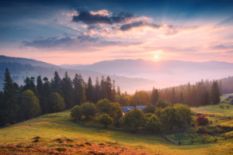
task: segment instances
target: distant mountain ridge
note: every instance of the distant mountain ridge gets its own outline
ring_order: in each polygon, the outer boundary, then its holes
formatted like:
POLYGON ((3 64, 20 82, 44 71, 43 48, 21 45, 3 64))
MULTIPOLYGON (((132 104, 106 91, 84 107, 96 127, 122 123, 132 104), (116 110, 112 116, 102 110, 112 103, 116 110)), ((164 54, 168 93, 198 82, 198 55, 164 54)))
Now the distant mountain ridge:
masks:
POLYGON ((35 77, 39 75, 43 77, 45 76, 49 78, 53 77, 54 72, 57 70, 62 78, 65 73, 67 71, 72 79, 76 73, 81 74, 86 81, 88 77, 92 77, 94 81, 98 77, 100 80, 101 76, 105 76, 110 75, 110 77, 114 80, 115 80, 117 86, 120 86, 123 91, 127 91, 132 92, 137 89, 148 89, 152 87, 153 83, 153 82, 154 81, 141 78, 130 78, 121 76, 106 74, 100 73, 95 71, 91 71, 79 69, 70 69, 64 68, 61 66, 59 66, 32 59, 20 58, 4 56, 0 55, 0 89, 3 86, 4 72, 7 67, 10 71, 13 78, 17 83, 22 84, 24 79, 28 76, 32 76, 35 77))
POLYGON ((0 89, 3 85, 4 72, 5 68, 9 68, 14 80, 20 84, 22 84, 24 79, 28 76, 32 76, 35 77, 39 75, 48 77, 49 78, 53 77, 54 72, 57 70, 62 78, 66 71, 67 71, 72 79, 75 73, 81 74, 86 81, 89 76, 93 78, 94 81, 97 76, 100 80, 101 76, 110 75, 112 79, 116 81, 116 85, 121 87, 123 91, 133 92, 136 90, 149 90, 153 87, 161 88, 173 86, 176 86, 190 82, 194 82, 207 79, 211 80, 213 79, 218 80, 220 79, 222 87, 223 92, 229 93, 233 91, 233 64, 231 63, 211 61, 212 62, 199 62, 177 61, 169 61, 157 62, 142 60, 141 59, 135 60, 125 59, 127 60, 120 60, 104 61, 88 65, 63 65, 59 66, 32 59, 10 57, 4 56, 0 56, 0 89))
POLYGON ((93 71, 100 72, 106 74, 112 74, 130 77, 139 77, 156 81, 159 87, 167 87, 181 84, 189 82, 194 82, 199 81, 203 79, 215 80, 227 77, 233 75, 233 63, 221 62, 216 61, 198 62, 181 61, 175 60, 156 62, 139 59, 135 60, 125 59, 119 59, 117 60, 103 61, 88 65, 63 65, 63 67, 75 69, 80 69, 93 71))

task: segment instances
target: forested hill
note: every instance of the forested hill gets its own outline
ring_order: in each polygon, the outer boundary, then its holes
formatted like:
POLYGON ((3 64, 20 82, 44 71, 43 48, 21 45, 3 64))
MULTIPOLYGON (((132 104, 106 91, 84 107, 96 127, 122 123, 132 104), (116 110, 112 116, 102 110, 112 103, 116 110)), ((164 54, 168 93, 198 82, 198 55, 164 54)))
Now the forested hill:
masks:
MULTIPOLYGON (((29 76, 31 76, 35 77, 39 75, 41 75, 45 76, 49 78, 53 77, 55 71, 56 71, 62 76, 64 75, 66 71, 69 73, 70 77, 74 77, 75 74, 78 73, 82 75, 85 81, 86 80, 87 82, 88 77, 90 77, 94 79, 98 77, 99 78, 101 78, 101 76, 106 76, 106 74, 100 73, 98 72, 79 69, 69 69, 65 68, 55 65, 35 60, 31 59, 19 58, 3 56, 0 56, 0 88, 2 88, 3 84, 3 77, 5 69, 7 68, 9 69, 14 80, 19 84, 23 84, 24 79, 29 76)), ((153 81, 140 78, 130 78, 122 76, 112 75, 110 73, 111 79, 113 79, 116 83, 116 85, 120 86, 122 90, 131 92, 137 89, 150 89, 153 82, 153 81)))

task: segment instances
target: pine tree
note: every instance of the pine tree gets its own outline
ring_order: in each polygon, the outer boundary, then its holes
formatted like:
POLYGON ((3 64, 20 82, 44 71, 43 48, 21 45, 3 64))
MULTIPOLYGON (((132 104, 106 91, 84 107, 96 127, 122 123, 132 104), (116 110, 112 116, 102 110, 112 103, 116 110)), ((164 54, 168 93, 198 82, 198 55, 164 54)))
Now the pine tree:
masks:
POLYGON ((81 75, 77 74, 76 74, 73 80, 74 88, 74 98, 75 104, 79 104, 83 103, 86 99, 85 90, 85 84, 83 79, 81 75))
POLYGON ((28 89, 32 90, 35 94, 38 94, 37 89, 36 91, 35 78, 33 77, 26 77, 25 81, 24 79, 25 86, 24 84, 23 90, 27 90, 28 89))
POLYGON ((212 104, 218 104, 220 101, 220 92, 219 87, 217 81, 214 81, 211 88, 211 98, 212 104))
POLYGON ((15 83, 13 81, 11 77, 10 73, 8 69, 5 70, 4 86, 3 91, 4 89, 3 96, 4 94, 4 99, 1 111, 2 114, 0 114, 4 117, 3 120, 3 124, 10 123, 14 123, 18 121, 19 117, 18 118, 19 114, 18 97, 18 85, 15 83))
POLYGON ((153 88, 152 90, 151 97, 151 104, 155 106, 158 102, 159 98, 159 93, 157 89, 153 88))
POLYGON ((95 84, 93 98, 94 96, 94 103, 98 102, 97 101, 101 99, 101 89, 100 85, 99 80, 97 77, 96 80, 95 84))
POLYGON ((50 83, 47 77, 44 77, 43 79, 43 83, 40 78, 41 77, 38 77, 37 82, 37 88, 40 95, 40 102, 41 108, 43 113, 48 113, 49 111, 49 96, 51 89, 50 83))
POLYGON ((86 93, 86 97, 88 101, 93 102, 94 102, 94 98, 93 94, 94 92, 94 88, 92 82, 92 80, 89 76, 88 80, 86 93))
POLYGON ((68 77, 68 73, 66 71, 65 76, 62 80, 62 92, 65 102, 67 108, 69 108, 73 107, 74 103, 73 94, 73 87, 72 82, 69 76, 68 77))
POLYGON ((53 92, 55 92, 62 93, 61 86, 61 81, 62 81, 60 77, 58 72, 56 71, 55 70, 54 77, 51 82, 51 88, 53 92))

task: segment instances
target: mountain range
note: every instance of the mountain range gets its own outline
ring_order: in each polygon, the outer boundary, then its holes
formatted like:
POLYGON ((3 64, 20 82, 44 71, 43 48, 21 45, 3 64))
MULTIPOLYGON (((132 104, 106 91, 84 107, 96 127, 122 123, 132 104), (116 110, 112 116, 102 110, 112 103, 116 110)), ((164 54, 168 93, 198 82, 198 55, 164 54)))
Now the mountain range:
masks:
POLYGON ((71 69, 77 69, 93 71, 113 75, 119 75, 133 78, 138 77, 156 81, 156 86, 160 88, 178 85, 189 82, 193 83, 194 82, 202 80, 215 80, 227 77, 233 75, 233 63, 221 62, 216 61, 200 62, 178 61, 177 60, 163 61, 157 62, 138 59, 139 60, 129 60, 115 60, 98 62, 93 64, 87 65, 64 65, 62 66, 71 69))
POLYGON ((110 75, 110 76, 115 82, 117 86, 121 86, 119 87, 124 91, 132 92, 137 89, 151 89, 154 82, 151 80, 140 78, 131 78, 122 76, 106 74, 94 71, 72 68, 69 69, 61 66, 51 64, 31 59, 21 58, 2 56, 4 55, 0 56, 0 88, 3 88, 4 72, 7 67, 10 71, 13 78, 17 83, 22 84, 27 76, 31 76, 35 77, 40 75, 43 77, 48 77, 49 79, 53 77, 55 70, 59 73, 61 77, 66 73, 64 72, 68 72, 68 73, 72 79, 76 73, 81 74, 86 82, 88 78, 89 77, 91 77, 95 82, 96 77, 100 79, 103 76, 107 77, 106 76, 110 75))
MULTIPOLYGON (((227 86, 232 79, 233 71, 233 63, 221 62, 214 61, 202 62, 176 61, 173 60, 169 61, 163 61, 157 62, 139 59, 136 60, 126 59, 103 61, 92 64, 82 65, 78 64, 72 65, 60 65, 60 66, 43 62, 41 61, 31 59, 10 57, 4 56, 0 56, 0 87, 4 86, 3 85, 3 77, 5 68, 9 69, 12 75, 14 80, 20 84, 22 84, 25 77, 29 76, 33 76, 35 77, 39 75, 45 76, 51 78, 56 70, 62 77, 67 71, 72 78, 76 73, 82 74, 82 75, 85 80, 89 77, 95 78, 108 75, 115 81, 117 86, 120 86, 123 91, 132 92, 136 90, 142 90, 140 89, 148 90, 155 86, 155 87, 160 88, 175 86, 189 82, 192 83, 202 80, 217 80, 221 79, 220 81, 227 86)), ((227 92, 232 91, 229 87, 227 92)))

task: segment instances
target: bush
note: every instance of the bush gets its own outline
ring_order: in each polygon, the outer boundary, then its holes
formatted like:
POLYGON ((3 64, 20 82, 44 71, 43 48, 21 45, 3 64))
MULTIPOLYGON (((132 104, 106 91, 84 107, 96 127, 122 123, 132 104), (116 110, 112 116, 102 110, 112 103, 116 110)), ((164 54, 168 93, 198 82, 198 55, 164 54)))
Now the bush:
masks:
POLYGON ((125 114, 123 118, 123 126, 128 130, 134 132, 138 131, 138 130, 144 126, 145 122, 145 117, 143 112, 139 110, 135 109, 136 110, 132 110, 125 114))
POLYGON ((168 102, 163 100, 159 100, 156 106, 157 107, 162 108, 164 108, 170 105, 169 104, 168 102))
POLYGON ((71 109, 71 118, 75 120, 89 120, 93 118, 96 114, 96 106, 92 103, 90 103, 86 102, 88 103, 83 103, 83 104, 79 106, 80 105, 77 105, 71 109))
POLYGON ((207 119, 204 115, 201 115, 197 116, 197 117, 196 121, 198 125, 203 126, 205 126, 209 124, 209 122, 208 117, 207 119))
POLYGON ((185 129, 190 126, 191 126, 192 120, 192 114, 190 108, 188 106, 181 104, 175 104, 174 107, 179 117, 179 121, 177 121, 181 124, 179 124, 180 128, 184 128, 185 129))
POLYGON ((112 115, 113 121, 115 126, 119 126, 121 117, 122 117, 122 111, 121 107, 119 103, 111 103, 113 107, 113 112, 114 110, 113 117, 112 115))
POLYGON ((161 125, 159 120, 157 116, 154 114, 149 114, 151 115, 146 115, 146 122, 145 127, 146 131, 148 131, 152 133, 156 133, 160 132, 161 125))
POLYGON ((97 109, 99 113, 105 113, 109 115, 113 118, 114 122, 115 125, 119 124, 119 121, 122 116, 122 111, 120 106, 119 103, 112 103, 107 99, 101 99, 103 100, 99 100, 97 103, 97 109))
POLYGON ((65 105, 64 98, 58 93, 56 92, 54 92, 49 95, 50 112, 57 112, 61 111, 65 109, 65 105))
POLYGON ((192 119, 191 118, 191 112, 189 108, 183 105, 177 104, 179 105, 170 106, 163 109, 161 115, 160 113, 160 118, 162 125, 163 130, 166 132, 170 132, 183 131, 189 127, 191 126, 192 119))
POLYGON ((39 105, 39 100, 36 96, 33 91, 29 90, 25 90, 21 95, 21 101, 20 99, 21 107, 21 112, 20 112, 22 116, 22 119, 29 119, 33 117, 38 116, 41 112, 40 103, 39 105))
POLYGON ((154 113, 155 111, 155 106, 154 106, 151 104, 150 104, 146 106, 143 111, 145 112, 143 113, 154 113))
POLYGON ((102 113, 106 113, 110 115, 112 115, 113 111, 114 113, 113 108, 111 104, 111 101, 107 99, 102 99, 98 101, 96 105, 98 112, 102 113))
POLYGON ((113 123, 113 121, 112 117, 105 113, 101 113, 103 114, 99 114, 97 117, 97 121, 101 124, 106 128, 113 123))
POLYGON ((71 114, 70 114, 72 119, 75 120, 81 120, 82 115, 81 112, 81 107, 78 105, 74 106, 71 110, 71 114))
POLYGON ((89 120, 93 118, 96 114, 97 111, 96 108, 95 104, 91 103, 87 103, 89 102, 85 103, 80 106, 81 110, 82 117, 80 118, 84 120, 89 120))

